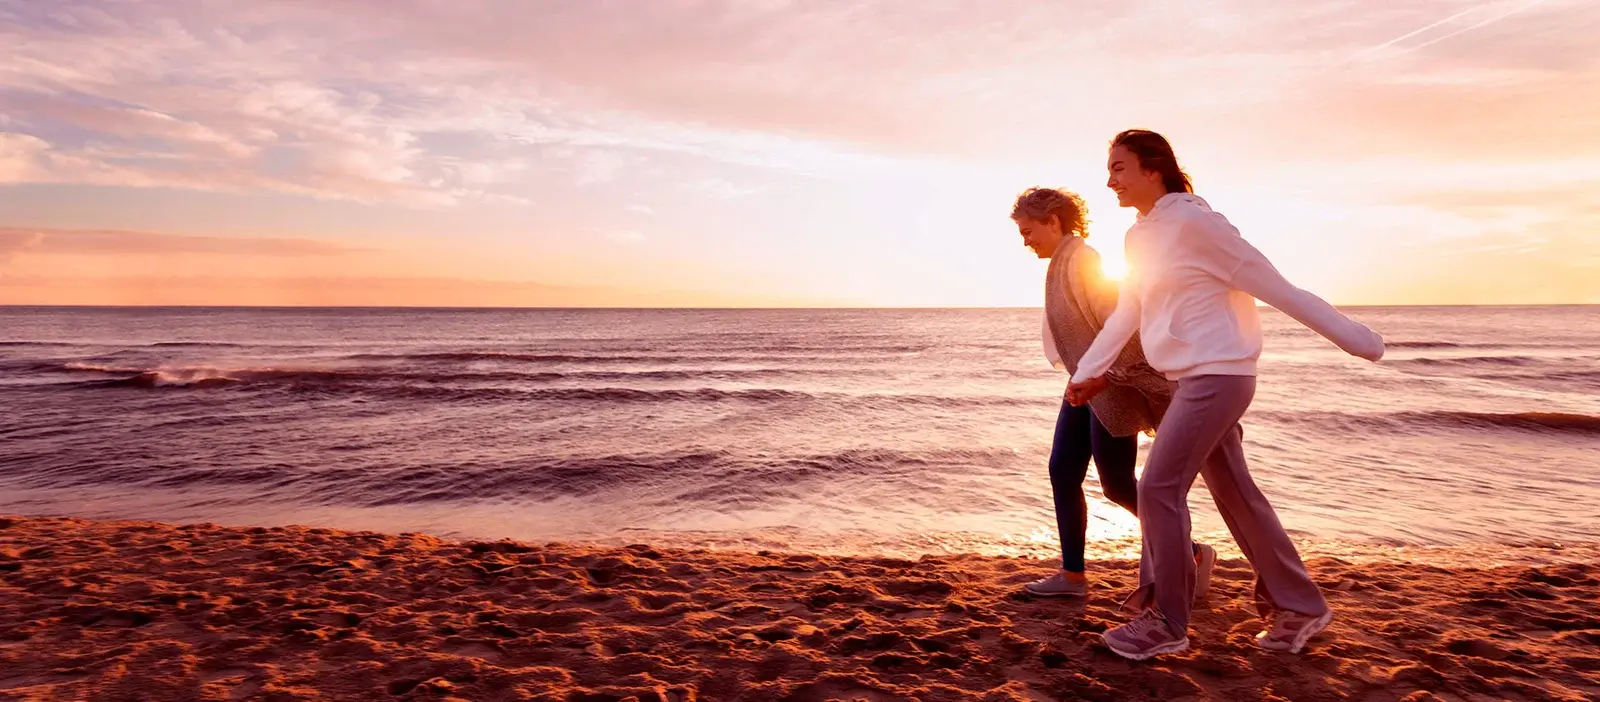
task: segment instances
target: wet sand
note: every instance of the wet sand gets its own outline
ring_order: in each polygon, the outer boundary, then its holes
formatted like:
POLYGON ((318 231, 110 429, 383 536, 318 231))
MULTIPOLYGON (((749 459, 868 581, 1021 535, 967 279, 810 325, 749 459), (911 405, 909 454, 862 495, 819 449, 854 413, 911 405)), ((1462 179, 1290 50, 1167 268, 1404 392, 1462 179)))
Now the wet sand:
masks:
POLYGON ((1600 700, 1600 567, 1590 564, 1478 569, 1314 559, 1309 564, 1337 612, 1331 627, 1299 656, 1259 651, 1251 642, 1260 625, 1250 601, 1251 575, 1243 561, 1222 560, 1209 597, 1195 612, 1190 652, 1142 663, 1124 661, 1103 648, 1097 633, 1123 620, 1115 606, 1133 583, 1132 562, 1093 562, 1096 587, 1088 601, 1036 600, 1017 591, 1022 583, 1048 573, 1051 563, 968 555, 916 560, 533 544, 453 542, 427 536, 345 532, 313 528, 255 528, 0 517, 0 700, 561 700, 565 701, 1214 699, 1221 700, 1600 700))

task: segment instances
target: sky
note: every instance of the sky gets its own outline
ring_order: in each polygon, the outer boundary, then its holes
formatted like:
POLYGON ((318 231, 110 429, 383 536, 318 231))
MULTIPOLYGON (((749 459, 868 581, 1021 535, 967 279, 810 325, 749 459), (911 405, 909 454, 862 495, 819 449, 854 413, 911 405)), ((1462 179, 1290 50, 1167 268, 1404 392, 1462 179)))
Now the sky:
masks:
POLYGON ((1118 130, 1142 126, 1168 135, 1201 194, 1296 283, 1339 304, 1600 304, 1600 30, 1600 3, 1592 0, 1097 1, 559 0, 0 1, 0 304, 596 306, 1038 306, 1044 265, 1029 255, 1008 217, 1013 196, 1033 184, 1080 191, 1090 204, 1091 242, 1119 269, 1123 233, 1134 219, 1104 187, 1107 143, 1118 130))

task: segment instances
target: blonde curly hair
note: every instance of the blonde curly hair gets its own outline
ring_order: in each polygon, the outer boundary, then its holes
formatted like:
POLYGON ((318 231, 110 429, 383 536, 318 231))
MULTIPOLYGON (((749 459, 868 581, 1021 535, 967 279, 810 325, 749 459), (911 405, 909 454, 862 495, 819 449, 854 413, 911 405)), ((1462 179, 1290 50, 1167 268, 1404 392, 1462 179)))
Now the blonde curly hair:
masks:
POLYGON ((1013 221, 1024 217, 1036 221, 1045 222, 1053 213, 1058 218, 1062 231, 1066 235, 1087 238, 1089 234, 1086 204, 1080 196, 1069 191, 1054 188, 1032 187, 1024 191, 1017 197, 1011 215, 1013 221))

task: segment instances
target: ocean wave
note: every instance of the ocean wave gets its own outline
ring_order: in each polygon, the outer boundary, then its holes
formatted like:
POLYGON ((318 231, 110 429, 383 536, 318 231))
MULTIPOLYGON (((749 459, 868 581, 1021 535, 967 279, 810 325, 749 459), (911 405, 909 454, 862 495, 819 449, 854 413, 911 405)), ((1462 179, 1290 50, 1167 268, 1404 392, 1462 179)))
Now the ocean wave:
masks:
POLYGON ((153 368, 77 362, 62 364, 39 364, 35 368, 41 372, 119 376, 85 381, 68 381, 57 385, 72 388, 107 388, 126 387, 156 389, 161 388, 209 388, 235 386, 255 386, 274 387, 360 385, 364 383, 389 380, 442 382, 456 380, 504 379, 504 374, 423 374, 399 372, 370 372, 359 370, 275 368, 238 368, 199 366, 164 366, 153 368))
POLYGON ((771 343, 769 344, 718 344, 717 348, 722 351, 760 353, 787 353, 826 354, 844 352, 873 352, 885 354, 907 354, 924 352, 934 347, 928 344, 869 344, 847 343, 813 344, 771 343))
POLYGON ((1557 386, 1570 383, 1576 391, 1593 387, 1600 370, 1600 356, 1560 356, 1488 355, 1456 357, 1425 357, 1385 361, 1385 366, 1420 376, 1457 377, 1523 384, 1531 383, 1541 386, 1557 386))
POLYGON ((1409 421, 1427 422, 1478 427, 1558 432, 1600 436, 1600 416, 1552 412, 1488 413, 1458 411, 1403 413, 1399 415, 1409 421))
POLYGON ((772 388, 734 389, 701 388, 689 389, 647 389, 619 387, 542 388, 536 389, 419 387, 399 387, 377 390, 381 395, 444 402, 457 402, 477 405, 482 403, 543 401, 560 402, 585 402, 603 405, 678 403, 711 404, 724 403, 821 405, 841 411, 868 411, 893 412, 921 408, 948 410, 1000 407, 1054 407, 1060 400, 1050 397, 979 395, 968 396, 873 392, 817 392, 772 388))
POLYGON ((186 388, 197 389, 226 387, 236 385, 244 381, 239 379, 222 375, 214 375, 171 373, 156 371, 144 371, 128 377, 87 381, 71 384, 80 387, 131 388, 186 388))
POLYGON ((863 479, 924 484, 930 474, 970 475, 973 470, 1002 468, 1022 459, 1008 449, 932 450, 849 449, 830 453, 779 456, 715 450, 529 458, 505 462, 411 463, 397 456, 379 465, 309 468, 280 464, 244 466, 180 464, 154 470, 115 459, 34 469, 14 477, 26 487, 60 489, 100 486, 195 490, 256 491, 315 504, 374 507, 505 498, 534 501, 591 496, 612 490, 646 496, 633 498, 669 503, 687 501, 733 506, 804 497, 808 482, 863 479))
MULTIPOLYGON (((479 383, 586 381, 615 382, 642 381, 735 381, 814 374, 817 370, 796 368, 720 369, 669 369, 600 371, 596 370, 562 371, 527 371, 457 372, 427 369, 409 370, 387 367, 325 368, 236 368, 201 366, 170 366, 148 367, 86 362, 32 362, 7 369, 31 373, 97 374, 126 376, 113 379, 127 385, 139 386, 149 380, 149 387, 181 386, 193 380, 225 379, 236 383, 281 384, 351 384, 397 382, 429 384, 471 382, 479 383)), ((83 386, 83 382, 68 382, 64 385, 83 386)), ((90 386, 105 386, 107 382, 101 381, 90 386)))
POLYGON ((1556 383, 1565 382, 1572 382, 1592 385, 1600 382, 1600 370, 1592 371, 1564 371, 1541 374, 1534 376, 1513 376, 1529 379, 1538 379, 1556 383))
MULTIPOLYGON (((372 374, 329 371, 185 369, 181 370, 125 370, 122 377, 63 383, 55 387, 82 389, 133 388, 151 390, 251 388, 292 393, 301 397, 348 396, 480 405, 501 402, 583 402, 599 404, 699 403, 710 404, 733 402, 766 404, 811 402, 885 410, 925 407, 944 408, 1047 406, 1059 401, 1051 397, 987 395, 946 395, 870 392, 817 392, 776 388, 640 388, 617 386, 579 387, 465 387, 444 382, 464 380, 507 381, 505 374, 421 375, 426 382, 411 382, 418 378, 399 374, 385 377, 409 382, 375 385, 372 374)), ((514 375, 515 380, 570 380, 567 374, 514 375)), ((631 377, 616 377, 609 380, 626 381, 631 377)))
POLYGON ((1559 362, 1572 359, 1542 358, 1524 355, 1493 355, 1491 356, 1441 357, 1423 357, 1386 361, 1385 365, 1404 367, 1471 368, 1488 366, 1505 367, 1523 367, 1542 362, 1559 362))
POLYGON ((220 387, 245 383, 253 379, 287 373, 271 369, 233 369, 205 366, 163 366, 159 367, 123 366, 100 363, 76 361, 65 363, 35 365, 39 372, 120 376, 112 378, 61 383, 69 387, 193 388, 220 387))
POLYGON ((565 388, 549 388, 528 390, 406 387, 394 389, 394 393, 408 397, 423 397, 431 399, 463 399, 468 400, 501 399, 612 403, 694 402, 707 403, 734 401, 775 402, 815 399, 815 395, 804 392, 769 388, 728 390, 709 388, 687 389, 643 389, 620 387, 565 388))
POLYGON ((1504 413, 1441 410, 1437 411, 1416 411, 1369 415, 1321 412, 1252 412, 1252 417, 1289 425, 1313 425, 1324 430, 1389 431, 1411 432, 1420 429, 1493 430, 1565 434, 1587 436, 1600 436, 1600 416, 1554 412, 1526 412, 1504 413))
POLYGON ((1558 391, 1579 392, 1600 390, 1600 370, 1593 371, 1560 371, 1519 373, 1513 372, 1491 372, 1468 374, 1471 378, 1558 391))
POLYGON ((0 372, 13 375, 25 375, 70 372, 70 369, 66 368, 64 364, 58 361, 45 361, 29 359, 17 359, 13 360, 0 360, 0 372))
MULTIPOLYGON (((479 403, 509 401, 521 402, 532 401, 587 402, 599 404, 644 404, 674 402, 709 404, 731 402, 766 404, 789 403, 816 403, 884 410, 924 407, 955 409, 975 407, 1049 405, 1060 401, 1048 398, 998 396, 987 395, 963 396, 887 393, 816 392, 773 388, 728 389, 710 388, 675 389, 671 388, 591 387, 518 389, 510 388, 473 388, 405 386, 389 388, 374 388, 369 391, 383 396, 444 402, 479 403)), ((312 387, 306 392, 317 392, 312 387)))
POLYGON ((1449 349, 1464 348, 1465 345, 1455 342, 1414 341, 1385 342, 1386 348, 1393 349, 1449 349))
POLYGON ((720 348, 714 353, 661 350, 645 353, 623 351, 602 353, 467 351, 404 353, 365 353, 346 356, 341 360, 364 362, 457 363, 487 362, 506 364, 563 364, 626 365, 648 363, 743 363, 767 361, 782 362, 831 362, 852 361, 873 362, 885 360, 885 354, 854 354, 842 353, 794 355, 755 350, 744 353, 729 353, 735 349, 720 348))
POLYGON ((1386 341, 1385 347, 1392 350, 1529 350, 1580 350, 1590 348, 1588 344, 1578 340, 1566 341, 1547 339, 1538 339, 1518 338, 1514 340, 1500 341, 1448 341, 1436 340, 1386 341))

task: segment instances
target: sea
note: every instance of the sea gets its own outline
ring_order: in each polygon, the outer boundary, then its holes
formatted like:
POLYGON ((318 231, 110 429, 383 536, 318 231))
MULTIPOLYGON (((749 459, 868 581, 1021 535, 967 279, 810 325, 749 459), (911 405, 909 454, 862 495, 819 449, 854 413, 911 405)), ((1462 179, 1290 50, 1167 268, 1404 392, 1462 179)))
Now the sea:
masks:
MULTIPOLYGON (((966 553, 1050 558, 1059 553, 1046 460, 1066 378, 1042 358, 1039 309, 704 310, 0 307, 0 514, 260 525, 295 524, 483 539, 902 556, 966 553)), ((1389 354, 1377 365, 1353 358, 1278 312, 1263 311, 1267 337, 1256 401, 1243 421, 1251 472, 1307 556, 1482 564, 1600 561, 1600 306, 1353 308, 1346 312, 1386 336, 1389 354)), ((1090 558, 1136 556, 1137 520, 1103 499, 1090 470, 1090 558)), ((1227 551, 1232 543, 1201 480, 1190 494, 1196 536, 1227 551)))

